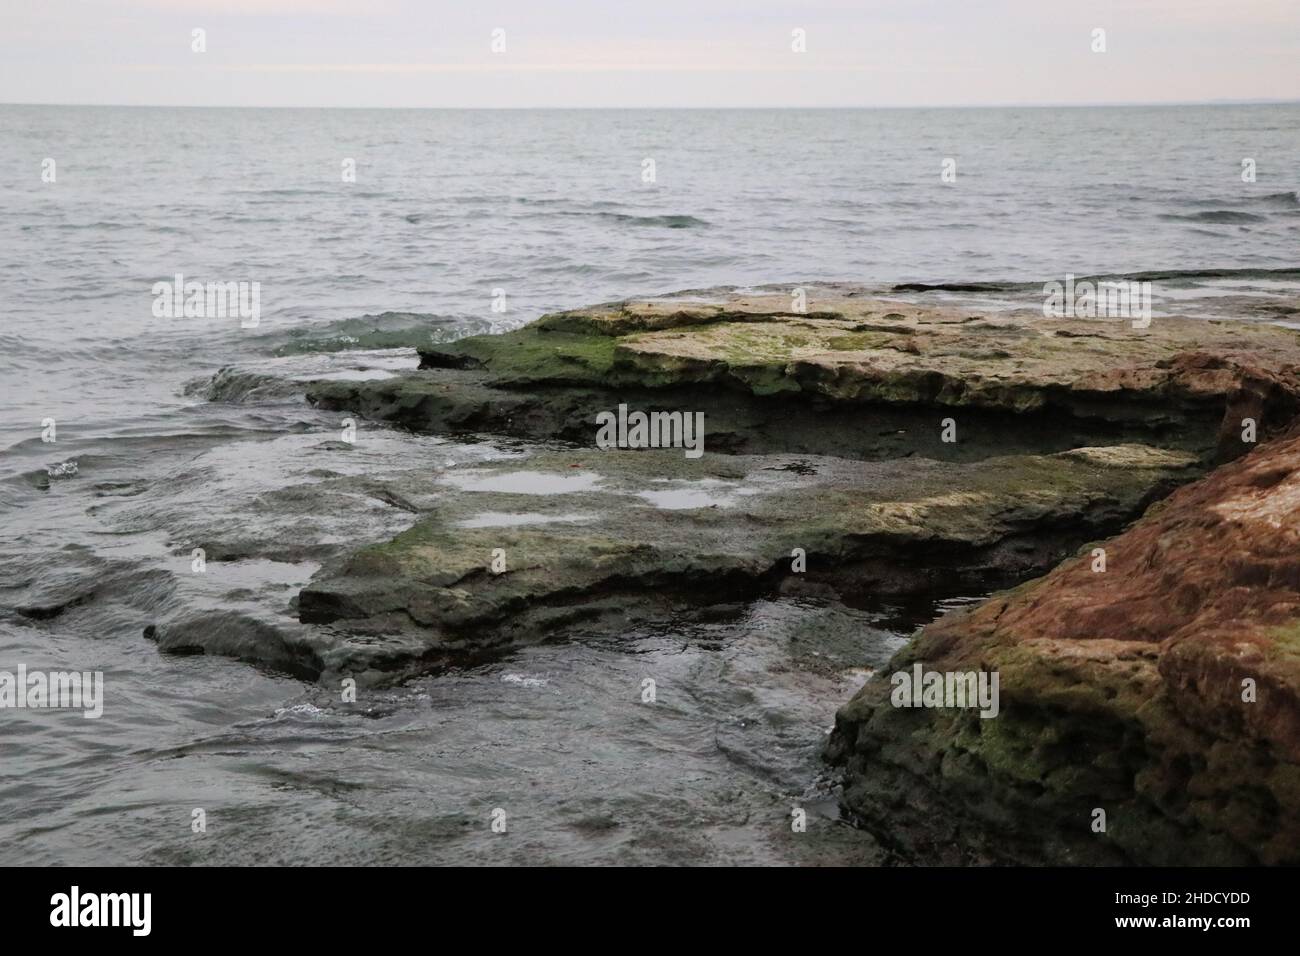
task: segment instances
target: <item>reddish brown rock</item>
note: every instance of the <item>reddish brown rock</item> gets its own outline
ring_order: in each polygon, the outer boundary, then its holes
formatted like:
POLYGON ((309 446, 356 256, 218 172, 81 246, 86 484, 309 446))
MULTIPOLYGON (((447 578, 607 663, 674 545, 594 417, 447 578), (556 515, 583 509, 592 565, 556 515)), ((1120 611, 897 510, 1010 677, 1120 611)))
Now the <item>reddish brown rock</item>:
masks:
POLYGON ((1029 861, 1175 864, 1300 863, 1300 429, 1174 493, 1123 534, 1104 543, 1105 572, 1091 547, 1043 577, 928 627, 839 713, 830 756, 847 767, 846 804, 865 824, 914 858, 935 861, 1029 861), (893 707, 889 675, 919 663, 928 671, 997 671, 1001 711, 989 720, 971 710, 893 707), (1105 811, 1105 833, 1094 830, 1097 809, 1105 811))

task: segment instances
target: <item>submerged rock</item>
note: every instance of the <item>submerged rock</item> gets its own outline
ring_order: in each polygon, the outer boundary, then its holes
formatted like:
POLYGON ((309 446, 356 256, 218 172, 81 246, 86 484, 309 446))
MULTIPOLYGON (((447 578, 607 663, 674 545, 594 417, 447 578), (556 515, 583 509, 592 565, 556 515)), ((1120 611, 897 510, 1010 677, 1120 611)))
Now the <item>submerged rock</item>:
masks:
POLYGON ((839 713, 828 753, 848 770, 845 803, 867 826, 916 859, 949 862, 980 860, 1171 864, 1300 864, 1300 430, 1174 493, 1124 534, 1104 543, 1105 571, 1091 549, 1035 581, 929 626, 839 713), (998 673, 1001 705, 996 718, 982 719, 973 709, 894 707, 891 675, 920 664, 924 671, 998 673))

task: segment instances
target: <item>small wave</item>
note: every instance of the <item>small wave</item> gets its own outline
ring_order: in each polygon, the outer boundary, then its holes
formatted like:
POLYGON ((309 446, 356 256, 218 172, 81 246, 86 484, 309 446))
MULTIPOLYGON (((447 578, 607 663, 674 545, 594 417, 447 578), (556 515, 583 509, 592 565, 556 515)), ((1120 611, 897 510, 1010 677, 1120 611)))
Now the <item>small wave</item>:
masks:
MULTIPOLYGON (((560 205, 573 206, 573 200, 561 198, 542 198, 516 197, 516 202, 520 204, 538 206, 553 206, 560 205)), ((583 204, 589 209, 595 211, 616 210, 623 207, 622 203, 606 200, 597 200, 583 204)))
MULTIPOLYGON (((635 228, 643 227, 677 229, 706 228, 712 225, 707 221, 695 216, 684 214, 642 214, 614 211, 620 204, 609 202, 599 202, 588 204, 585 208, 554 209, 553 205, 564 204, 563 200, 528 200, 520 199, 519 202, 536 208, 534 212, 519 214, 525 218, 547 219, 552 218, 580 218, 597 220, 635 228)), ((419 224, 429 221, 431 216, 425 213, 409 213, 401 217, 410 224, 419 224)))
POLYGON ((24 224, 19 227, 20 231, 27 232, 51 229, 62 231, 74 231, 96 229, 117 230, 130 228, 129 224, 119 222, 102 220, 88 223, 38 223, 24 224))
POLYGON ((1255 279, 1265 279, 1279 281, 1293 280, 1300 281, 1300 268, 1268 268, 1249 267, 1245 268, 1233 268, 1143 271, 1121 274, 1106 274, 1082 277, 1088 279, 1126 279, 1140 281, 1158 281, 1209 280, 1228 279, 1232 280, 1255 279))
POLYGON ((1015 291, 1033 285, 1032 283, 1010 282, 937 283, 926 283, 915 282, 909 283, 895 284, 889 288, 894 292, 928 292, 933 291, 959 293, 995 293, 1015 291))
POLYGON ((634 228, 643 227, 679 229, 711 227, 711 223, 695 216, 684 214, 639 214, 601 210, 569 210, 546 210, 529 214, 529 218, 548 218, 557 217, 593 219, 634 228))
POLYGON ((1293 191, 1285 191, 1255 196, 1247 195, 1233 198, 1229 200, 1219 199, 1207 199, 1191 200, 1187 204, 1192 206, 1218 208, 1242 204, 1281 210, 1300 209, 1300 195, 1293 191))
POLYGON ((512 673, 507 673, 501 677, 501 682, 514 684, 525 687, 542 687, 548 685, 548 679, 533 677, 512 673))
POLYGON ((183 389, 184 395, 201 398, 210 402, 229 404, 245 404, 277 399, 298 398, 302 393, 302 384, 291 380, 255 372, 228 367, 219 370, 209 378, 201 378, 187 383, 183 389))
POLYGON ((366 315, 293 328, 285 332, 277 332, 260 335, 254 340, 263 352, 279 356, 358 350, 370 350, 400 348, 416 348, 492 331, 493 327, 489 321, 473 317, 440 315, 425 313, 387 311, 377 315, 366 315))
MULTIPOLYGON (((1076 282, 1126 280, 1135 281, 1192 282, 1214 280, 1246 280, 1259 279, 1275 281, 1300 281, 1300 268, 1249 268, 1218 268, 1178 270, 1162 270, 1082 275, 1075 275, 1076 282)), ((890 292, 1007 293, 1041 288, 1041 282, 1001 281, 971 282, 934 283, 914 282, 896 284, 889 286, 890 292)), ((1064 276, 1051 276, 1051 281, 1060 281, 1064 276)))
POLYGON ((311 717, 315 717, 325 714, 324 710, 309 703, 299 703, 287 708, 277 708, 274 712, 274 717, 280 717, 286 715, 296 716, 299 715, 311 717))
POLYGON ((1265 222, 1267 217, 1255 214, 1233 210, 1216 209, 1192 214, 1162 214, 1158 218, 1168 221, 1179 221, 1204 224, 1208 223, 1225 224, 1249 224, 1265 222))
POLYGON ((213 221, 244 225, 258 225, 285 222, 286 220, 280 217, 266 217, 252 216, 234 213, 220 213, 212 215, 213 221))
POLYGON ((307 196, 324 194, 334 191, 317 188, 289 188, 258 189, 244 189, 234 190, 232 194, 239 195, 284 197, 291 196, 307 196))
POLYGON ((659 227, 675 229, 694 228, 706 228, 711 224, 706 221, 690 215, 637 215, 625 213, 599 212, 592 214, 598 218, 631 226, 644 227, 659 227))

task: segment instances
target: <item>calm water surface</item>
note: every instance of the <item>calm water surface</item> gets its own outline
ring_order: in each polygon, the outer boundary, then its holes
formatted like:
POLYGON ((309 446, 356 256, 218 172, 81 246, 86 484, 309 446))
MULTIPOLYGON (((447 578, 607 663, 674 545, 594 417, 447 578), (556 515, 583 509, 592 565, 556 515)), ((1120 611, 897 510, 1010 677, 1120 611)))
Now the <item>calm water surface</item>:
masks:
POLYGON ((219 577, 190 575, 187 543, 216 528, 297 540, 318 557, 402 530, 411 516, 378 503, 323 510, 304 491, 320 468, 360 473, 528 454, 526 449, 378 431, 347 465, 321 447, 338 426, 287 391, 205 388, 215 371, 232 365, 285 375, 370 374, 413 366, 415 343, 522 324, 551 309, 679 289, 813 281, 991 283, 985 291, 907 292, 993 304, 1034 301, 1044 281, 1072 274, 1155 272, 1159 308, 1198 316, 1294 323, 1300 305, 1300 105, 1190 108, 820 111, 322 111, 0 107, 0 668, 103 670, 108 686, 101 720, 58 711, 0 711, 0 863, 257 862, 878 862, 868 837, 836 821, 833 787, 817 755, 836 708, 935 608, 860 610, 764 601, 723 624, 671 622, 653 631, 532 648, 498 663, 420 680, 343 706, 331 690, 229 660, 163 656, 141 635, 144 623, 184 608, 275 625, 293 620, 289 600, 318 567, 316 559, 231 563, 219 577), (155 318, 151 286, 178 273, 200 281, 260 282, 261 321, 155 318), (837 647, 836 666, 808 667, 811 639, 837 647), (809 833, 790 834, 791 807, 809 808, 809 833), (659 704, 639 704, 643 676, 656 677, 659 704), (508 809, 508 833, 492 834, 487 821, 494 808, 508 809), (208 833, 191 833, 193 809, 207 812, 208 833), (57 443, 39 440, 46 418, 57 421, 57 443), (49 468, 72 460, 76 476, 51 478, 49 468), (1244 157, 1256 159, 1257 181, 1241 181, 1244 157), (947 157, 957 160, 957 182, 939 179, 947 157), (55 160, 56 182, 41 181, 45 159, 55 160))

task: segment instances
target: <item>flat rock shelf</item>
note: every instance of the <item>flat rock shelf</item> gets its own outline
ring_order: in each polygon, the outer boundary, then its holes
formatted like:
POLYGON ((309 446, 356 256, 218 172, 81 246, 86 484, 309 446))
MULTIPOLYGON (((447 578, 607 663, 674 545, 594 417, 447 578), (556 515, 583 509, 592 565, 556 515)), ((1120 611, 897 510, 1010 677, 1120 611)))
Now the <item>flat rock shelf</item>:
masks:
POLYGON ((300 385, 316 407, 432 434, 526 439, 516 453, 463 465, 322 480, 341 492, 356 485, 411 514, 406 531, 329 559, 296 599, 301 630, 272 629, 228 647, 183 621, 157 621, 148 632, 166 650, 227 654, 289 666, 313 676, 385 683, 573 634, 612 636, 681 614, 715 615, 744 602, 780 596, 828 596, 848 604, 921 595, 933 599, 1014 588, 927 626, 840 711, 826 754, 844 772, 844 809, 902 858, 923 862, 1300 862, 1300 562, 1295 545, 1300 438, 1291 431, 1300 411, 1300 334, 1276 326, 1157 316, 1146 329, 1123 320, 1053 319, 1025 311, 986 312, 885 301, 847 283, 806 287, 807 310, 795 311, 789 290, 710 290, 553 313, 517 330, 421 347, 419 368, 378 377, 317 379, 300 385), (968 709, 895 707, 889 674, 919 663, 927 669, 998 672, 1002 706, 993 720, 968 709), (702 457, 674 448, 597 448, 598 414, 624 412, 703 414, 702 457), (1107 811, 1104 833, 1091 826, 1097 808, 1107 811))

